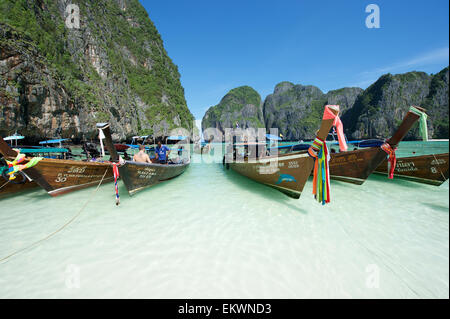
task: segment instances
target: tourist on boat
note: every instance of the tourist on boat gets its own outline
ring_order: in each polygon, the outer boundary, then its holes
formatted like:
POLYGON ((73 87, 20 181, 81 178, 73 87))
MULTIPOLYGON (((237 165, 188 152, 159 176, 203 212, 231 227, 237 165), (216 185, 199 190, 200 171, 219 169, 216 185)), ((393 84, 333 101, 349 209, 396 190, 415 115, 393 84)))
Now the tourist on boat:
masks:
POLYGON ((145 147, 144 145, 140 145, 139 148, 139 152, 133 156, 133 161, 141 163, 152 163, 148 155, 145 151, 145 147))
POLYGON ((170 150, 166 145, 162 145, 161 141, 159 140, 156 147, 155 152, 156 158, 160 164, 167 164, 167 160, 169 155, 170 155, 170 150))

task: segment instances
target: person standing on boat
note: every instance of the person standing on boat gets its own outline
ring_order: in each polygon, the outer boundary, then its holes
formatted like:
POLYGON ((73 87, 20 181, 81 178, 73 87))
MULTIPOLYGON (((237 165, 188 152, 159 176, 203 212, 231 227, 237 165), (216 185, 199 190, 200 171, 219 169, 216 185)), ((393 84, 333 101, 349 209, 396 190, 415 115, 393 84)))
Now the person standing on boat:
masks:
POLYGON ((145 151, 145 147, 144 145, 140 145, 139 148, 139 152, 133 156, 133 161, 141 163, 152 163, 148 155, 145 151))
POLYGON ((170 155, 170 150, 166 145, 162 145, 161 141, 159 140, 155 149, 155 152, 156 158, 159 162, 161 164, 167 164, 167 160, 169 155, 170 155))

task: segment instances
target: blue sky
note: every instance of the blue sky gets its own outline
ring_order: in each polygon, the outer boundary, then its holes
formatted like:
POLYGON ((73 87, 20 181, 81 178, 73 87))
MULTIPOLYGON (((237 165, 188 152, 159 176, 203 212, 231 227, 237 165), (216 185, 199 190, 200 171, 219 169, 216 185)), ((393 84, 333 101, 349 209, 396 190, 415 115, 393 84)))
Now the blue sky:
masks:
POLYGON ((290 81, 294 83, 315 85, 325 92, 347 86, 357 86, 365 88, 385 73, 401 73, 414 70, 436 73, 449 64, 449 5, 447 0, 410 1, 402 0, 372 0, 368 1, 354 0, 337 1, 325 0, 318 1, 288 0, 269 1, 263 0, 228 0, 224 1, 210 0, 170 0, 160 1, 141 0, 161 35, 168 54, 179 68, 188 106, 197 119, 201 119, 208 107, 217 104, 230 89, 243 85, 249 85, 258 91, 263 99, 272 92, 275 85, 282 81, 290 81), (366 6, 373 3, 380 7, 380 29, 367 29, 365 22, 368 15, 365 11, 366 6))

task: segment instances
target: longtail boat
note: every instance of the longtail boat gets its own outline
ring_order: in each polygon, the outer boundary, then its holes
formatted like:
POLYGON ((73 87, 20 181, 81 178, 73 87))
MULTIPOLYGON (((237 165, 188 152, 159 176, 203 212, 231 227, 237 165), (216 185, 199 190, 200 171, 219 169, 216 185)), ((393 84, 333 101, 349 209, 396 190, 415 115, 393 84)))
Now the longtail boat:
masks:
MULTIPOLYGON (((120 161, 118 165, 119 174, 130 195, 132 195, 139 191, 157 184, 161 182, 169 180, 182 174, 187 169, 190 164, 190 158, 184 158, 179 157, 177 161, 168 161, 168 164, 150 163, 140 163, 132 161, 120 161)), ((110 153, 111 157, 111 161, 115 162, 119 161, 119 157, 115 148, 112 148, 108 145, 112 145, 110 130, 104 130, 105 134, 106 147, 110 153)), ((102 128, 108 124, 98 124, 97 127, 102 128)))
MULTIPOLYGON (((32 181, 22 172, 18 172, 16 178, 10 179, 8 166, 0 154, 0 197, 4 197, 13 194, 26 190, 39 187, 39 185, 32 181)), ((65 148, 60 148, 36 146, 15 146, 15 150, 17 150, 21 153, 31 157, 41 156, 49 158, 61 158, 65 157, 69 154, 69 150, 65 148)), ((50 144, 55 141, 45 141, 38 144, 50 144)), ((17 152, 15 151, 11 153, 11 155, 16 154, 12 157, 17 157, 17 152)), ((7 141, 12 140, 11 137, 3 139, 7 141)), ((14 137, 23 137, 16 134, 14 137)))
MULTIPOLYGON (((439 186, 449 178, 449 153, 445 153, 443 154, 436 154, 397 158, 396 165, 394 171, 394 176, 404 178, 412 181, 439 186)), ((385 160, 376 168, 375 173, 387 175, 388 173, 388 162, 385 160)))
POLYGON ((9 180, 9 176, 7 174, 7 167, 0 167, 0 198, 26 190, 36 188, 39 186, 35 182, 31 181, 23 174, 22 174, 12 181, 9 180))
POLYGON ((387 140, 384 144, 378 147, 372 147, 350 151, 344 151, 337 153, 331 153, 331 159, 329 164, 330 176, 333 179, 360 185, 363 184, 368 177, 386 158, 389 151, 391 159, 395 158, 395 150, 397 146, 413 125, 418 121, 421 116, 418 114, 426 112, 425 110, 419 107, 411 107, 416 110, 411 109, 405 116, 402 122, 397 130, 391 138, 387 140))
MULTIPOLYGON (((315 159, 309 155, 308 150, 304 150, 297 153, 267 155, 257 156, 255 160, 249 158, 244 156, 241 160, 237 160, 237 149, 239 146, 260 148, 264 149, 267 143, 263 143, 233 143, 233 151, 228 150, 223 161, 225 166, 230 168, 240 174, 258 182, 274 188, 293 198, 299 198, 315 164, 315 159)), ((325 110, 326 114, 331 114, 333 118, 326 117, 324 112, 324 117, 316 136, 320 139, 324 141, 333 125, 334 119, 339 113, 339 106, 334 106, 328 105, 325 110)), ((261 154, 257 150, 255 154, 261 154)), ((263 150, 262 154, 267 154, 263 150)))
MULTIPOLYGON (((56 196, 80 189, 99 184, 101 180, 102 183, 114 181, 113 172, 111 164, 107 162, 95 162, 55 159, 43 158, 32 167, 24 169, 21 173, 25 174, 28 178, 36 183, 47 191, 52 196, 56 196)), ((18 155, 0 136, 0 152, 5 158, 14 159, 18 155)), ((27 157, 23 163, 33 160, 27 157)))

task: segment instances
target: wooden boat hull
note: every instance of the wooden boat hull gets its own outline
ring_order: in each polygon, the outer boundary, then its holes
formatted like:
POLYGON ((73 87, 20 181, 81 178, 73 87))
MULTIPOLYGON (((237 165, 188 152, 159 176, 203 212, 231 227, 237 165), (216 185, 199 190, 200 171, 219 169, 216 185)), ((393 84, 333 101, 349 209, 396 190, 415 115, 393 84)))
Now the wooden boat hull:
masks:
POLYGON ((102 180, 102 183, 111 182, 114 178, 111 164, 107 163, 92 162, 88 162, 68 160, 42 159, 38 164, 33 167, 23 171, 26 175, 43 188, 52 196, 57 196, 77 190, 92 186, 97 186, 102 180))
POLYGON ((274 188, 293 198, 299 198, 306 182, 314 165, 314 159, 309 156, 306 151, 301 153, 280 155, 271 157, 261 158, 254 162, 248 162, 248 159, 243 162, 234 162, 225 164, 238 173, 255 181, 274 188))
MULTIPOLYGON (((101 182, 103 183, 113 181, 114 177, 111 163, 90 162, 44 158, 35 165, 22 171, 28 178, 46 190, 52 196, 56 196, 80 189, 97 185, 101 182)), ((16 158, 17 152, 9 147, 9 146, 0 136, 0 153, 6 158, 16 158)), ((112 142, 107 140, 107 145, 113 150, 112 142)), ((105 129, 109 135, 109 125, 105 129)))
MULTIPOLYGON (((248 159, 244 158, 236 161, 237 151, 232 149, 240 143, 234 143, 227 151, 225 156, 223 162, 226 167, 231 167, 234 171, 255 181, 274 188, 291 197, 298 199, 300 196, 312 170, 313 170, 315 160, 308 154, 308 151, 302 151, 295 153, 281 154, 248 159)), ((320 128, 315 135, 322 140, 325 140, 334 122, 334 118, 328 117, 331 113, 337 116, 339 112, 339 106, 324 106, 326 107, 320 128)), ((259 155, 259 150, 254 153, 259 155)))
POLYGON ((359 185, 363 184, 364 182, 369 176, 386 158, 387 154, 379 147, 375 147, 371 148, 367 148, 353 151, 337 153, 332 153, 329 164, 330 178, 336 180, 347 182, 359 185))
MULTIPOLYGON (((394 177, 398 177, 408 179, 412 181, 428 184, 439 186, 449 178, 449 153, 443 153, 445 154, 428 155, 409 157, 397 158, 396 167, 394 171, 394 177)), ((387 175, 388 173, 388 165, 387 161, 384 161, 376 168, 375 173, 387 175)))
POLYGON ((141 163, 126 161, 123 165, 119 166, 119 174, 129 193, 131 195, 139 191, 157 184, 163 181, 169 180, 182 174, 189 166, 190 162, 179 164, 171 164, 141 163))
MULTIPOLYGON (((368 177, 387 157, 387 153, 380 147, 371 147, 357 150, 338 153, 332 153, 329 165, 330 178, 359 185, 363 184, 368 177)), ((395 149, 408 132, 413 125, 417 122, 420 117, 418 114, 408 111, 402 122, 392 137, 385 142, 395 149)), ((424 112, 426 111, 419 107, 415 108, 424 112)))
POLYGON ((26 182, 21 184, 17 184, 3 180, 0 179, 1 180, 0 185, 0 198, 2 198, 30 189, 37 188, 38 186, 35 182, 26 180, 26 182))

